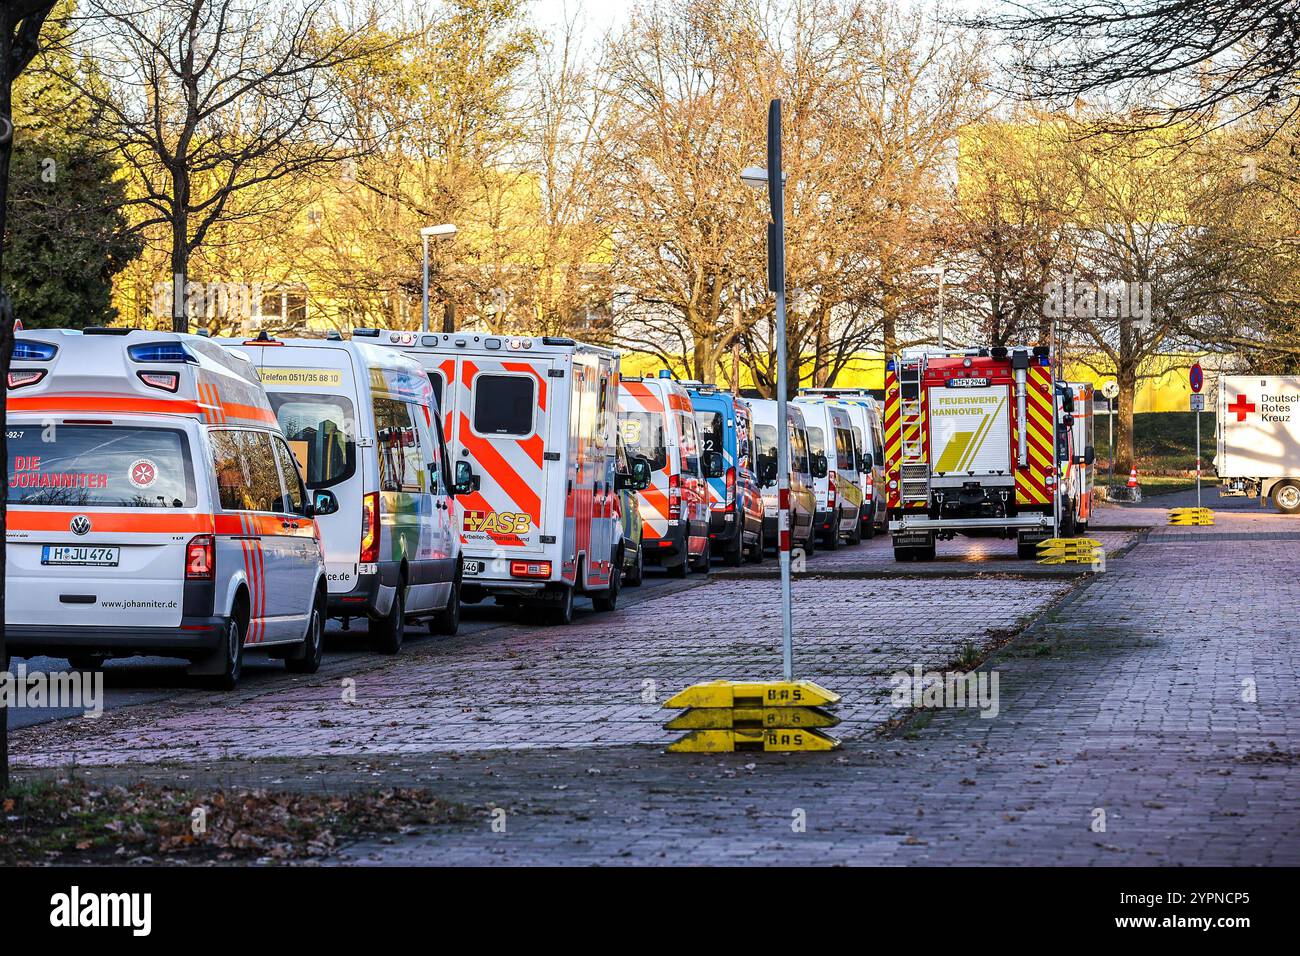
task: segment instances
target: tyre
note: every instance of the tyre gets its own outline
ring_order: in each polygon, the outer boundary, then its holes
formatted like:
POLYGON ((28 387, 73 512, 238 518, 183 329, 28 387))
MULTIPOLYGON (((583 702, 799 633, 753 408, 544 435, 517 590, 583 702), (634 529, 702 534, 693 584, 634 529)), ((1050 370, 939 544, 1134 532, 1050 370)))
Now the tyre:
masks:
POLYGON ((832 518, 831 522, 832 526, 830 530, 826 532, 821 542, 822 547, 828 551, 834 551, 838 549, 840 545, 840 537, 836 519, 832 518))
POLYGON ((461 612, 461 577, 458 571, 452 583, 446 606, 431 617, 428 623, 429 634, 450 636, 456 634, 459 627, 461 612))
POLYGON ((1032 560, 1037 558, 1037 541, 1030 541, 1018 540, 1017 550, 1018 558, 1022 560, 1032 560))
POLYGON ((862 537, 868 540, 873 539, 877 532, 874 509, 866 516, 866 523, 862 530, 862 537))
MULTIPOLYGON (((620 591, 622 574, 617 571, 611 571, 608 590, 593 594, 592 603, 595 610, 601 612, 607 612, 614 611, 617 606, 617 602, 620 591)), ((620 553, 613 563, 613 568, 621 568, 622 556, 620 553)))
POLYGON ((1274 486, 1271 493, 1272 502, 1277 511, 1284 514, 1295 514, 1300 513, 1300 484, 1293 482, 1286 482, 1274 486))
POLYGON ((722 558, 723 565, 730 567, 739 567, 742 563, 745 557, 745 553, 743 527, 737 527, 734 542, 727 549, 722 558))
POLYGON ((405 585, 399 582, 388 614, 383 619, 371 620, 369 627, 369 638, 372 649, 382 654, 393 655, 399 652, 403 643, 405 624, 405 585))
POLYGON ((642 585, 644 578, 644 555, 642 550, 639 546, 636 550, 635 560, 631 568, 628 569, 626 573, 625 584, 632 587, 638 587, 642 585))
POLYGON ((746 557, 749 562, 755 564, 760 564, 764 561, 766 543, 761 523, 754 544, 746 557))
POLYGON ((664 567, 669 578, 682 579, 686 577, 689 572, 689 554, 683 556, 679 563, 664 567))
POLYGON ((863 536, 863 532, 860 518, 855 521, 853 530, 846 539, 846 543, 850 546, 857 546, 861 544, 863 536))
POLYGON ((227 621, 223 635, 223 645, 221 651, 223 658, 223 667, 220 673, 211 676, 206 680, 212 687, 222 690, 232 690, 238 685, 242 672, 246 626, 239 615, 234 615, 227 621))
POLYGON ((325 610, 324 598, 318 596, 311 610, 304 640, 304 654, 298 658, 285 658, 285 666, 290 673, 313 674, 318 671, 323 657, 323 649, 325 610))
POLYGON ((570 624, 573 619, 573 587, 566 585, 560 585, 560 600, 547 605, 545 615, 546 622, 552 626, 562 626, 570 624))
POLYGON ((1075 537, 1079 533, 1075 518, 1075 513, 1073 507, 1073 503, 1067 499, 1062 502, 1063 509, 1060 524, 1060 533, 1062 537, 1067 538, 1075 537))
POLYGON ((103 655, 89 654, 70 655, 67 659, 72 670, 87 672, 96 672, 102 669, 107 657, 103 655))

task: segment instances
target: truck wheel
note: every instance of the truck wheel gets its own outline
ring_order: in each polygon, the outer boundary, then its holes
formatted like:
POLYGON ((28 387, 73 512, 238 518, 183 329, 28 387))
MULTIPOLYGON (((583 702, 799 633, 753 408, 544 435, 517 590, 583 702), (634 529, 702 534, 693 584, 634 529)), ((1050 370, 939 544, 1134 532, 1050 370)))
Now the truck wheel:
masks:
POLYGON ((369 638, 372 649, 385 655, 395 655, 400 651, 403 642, 405 625, 404 584, 399 581, 389 614, 378 620, 372 620, 369 625, 369 638))
POLYGON ((853 530, 846 539, 846 543, 850 546, 857 546, 861 544, 863 537, 863 531, 860 518, 855 520, 853 530))
POLYGON ((903 562, 915 560, 915 548, 911 546, 900 546, 896 544, 893 548, 894 554, 894 558, 896 562, 903 562))
POLYGON ((546 622, 552 626, 564 626, 570 624, 573 619, 573 587, 566 585, 560 585, 560 600, 547 606, 545 617, 546 622))
POLYGON ((682 559, 680 563, 665 567, 668 577, 676 579, 683 579, 689 574, 689 555, 688 553, 682 557, 682 559))
POLYGON ((1078 533, 1073 506, 1067 499, 1062 506, 1069 506, 1069 510, 1063 510, 1060 526, 1060 532, 1062 537, 1069 538, 1075 537, 1078 533))
POLYGON ((862 530, 862 537, 868 540, 873 539, 877 532, 875 521, 875 515, 874 510, 866 516, 866 523, 862 530))
POLYGON ((838 549, 840 545, 840 537, 836 519, 832 518, 832 527, 825 535, 821 543, 824 549, 828 551, 833 551, 838 549))
MULTIPOLYGON (((605 612, 616 610, 622 577, 621 570, 612 570, 610 575, 609 586, 607 590, 593 594, 592 599, 593 606, 596 611, 605 612)), ((613 568, 621 568, 621 553, 613 564, 613 568)))
POLYGON ((763 562, 766 544, 762 527, 760 525, 755 542, 751 549, 746 556, 750 563, 758 564, 763 562))
POLYGON ((323 651, 325 607, 323 599, 318 595, 310 614, 304 641, 303 653, 301 657, 284 659, 286 670, 293 673, 306 674, 313 674, 317 672, 322 661, 323 651))
POLYGON ((1281 514, 1295 514, 1300 513, 1300 485, 1291 481, 1273 486, 1271 496, 1274 506, 1281 514))
POLYGON ((625 582, 628 586, 637 587, 642 585, 644 578, 644 552, 639 546, 636 550, 635 562, 627 572, 625 582))
POLYGON ((451 636, 456 634, 459 628, 461 608, 461 579, 458 571, 450 589, 447 605, 431 617, 428 623, 428 627, 430 634, 451 636))

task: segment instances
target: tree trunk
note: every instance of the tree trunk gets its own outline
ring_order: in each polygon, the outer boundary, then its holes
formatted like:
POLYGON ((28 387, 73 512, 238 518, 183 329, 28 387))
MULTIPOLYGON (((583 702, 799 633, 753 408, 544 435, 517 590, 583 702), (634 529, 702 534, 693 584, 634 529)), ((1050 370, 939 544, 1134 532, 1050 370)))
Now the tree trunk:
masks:
POLYGON ((1134 409, 1137 386, 1137 370, 1135 361, 1121 362, 1116 368, 1116 379, 1119 389, 1116 429, 1115 470, 1117 480, 1127 481, 1128 473, 1134 466, 1134 444, 1133 437, 1134 409))
POLYGON ((189 332, 189 321, 187 305, 188 265, 189 246, 188 241, 188 211, 190 199, 190 183, 188 170, 182 167, 172 169, 174 192, 171 221, 172 239, 171 257, 172 287, 172 330, 178 332, 189 332))

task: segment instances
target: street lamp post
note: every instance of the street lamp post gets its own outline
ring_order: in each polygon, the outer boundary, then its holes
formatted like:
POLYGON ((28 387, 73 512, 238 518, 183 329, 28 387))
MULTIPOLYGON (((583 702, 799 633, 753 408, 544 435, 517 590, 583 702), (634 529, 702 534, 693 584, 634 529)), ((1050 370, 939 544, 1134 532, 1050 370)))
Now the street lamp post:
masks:
POLYGON ((741 180, 757 188, 766 185, 770 199, 771 217, 767 233, 768 287, 776 295, 777 395, 777 420, 778 554, 780 568, 783 640, 783 676, 786 681, 793 680, 791 565, 790 467, 789 430, 787 419, 786 291, 785 272, 784 215, 781 126, 781 100, 775 99, 770 102, 767 133, 767 169, 749 167, 742 171, 741 180))
POLYGON ((455 236, 458 230, 454 224, 447 223, 439 225, 420 228, 423 250, 423 284, 421 332, 429 332, 429 289, 430 267, 429 245, 431 238, 445 238, 449 239, 455 236))

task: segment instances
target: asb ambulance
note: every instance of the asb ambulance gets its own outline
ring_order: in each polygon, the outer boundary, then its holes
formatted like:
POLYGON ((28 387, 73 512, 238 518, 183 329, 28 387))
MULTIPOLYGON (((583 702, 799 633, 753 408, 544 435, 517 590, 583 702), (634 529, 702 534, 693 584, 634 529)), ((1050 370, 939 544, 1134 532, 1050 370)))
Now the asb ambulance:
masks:
POLYGON ((106 658, 141 654, 180 657, 191 661, 191 670, 229 688, 238 682, 246 649, 284 658, 290 670, 313 673, 320 663, 327 588, 314 515, 330 513, 337 505, 329 492, 309 498, 251 362, 202 337, 124 329, 24 332, 16 341, 8 379, 6 623, 7 645, 14 654, 66 656, 76 668, 96 667, 106 658))
POLYGON ((372 646, 383 654, 400 651, 407 619, 428 618, 431 632, 455 634, 459 623, 461 586, 460 544, 452 517, 452 496, 470 490, 467 465, 462 467, 459 486, 444 441, 429 380, 418 363, 397 352, 368 343, 302 339, 277 340, 264 336, 226 346, 248 357, 257 368, 283 433, 301 466, 309 489, 330 491, 340 504, 337 512, 319 520, 327 572, 330 616, 367 618, 372 646))
POLYGON ((597 610, 614 610, 621 585, 624 546, 617 513, 616 442, 619 360, 616 352, 558 337, 510 337, 471 332, 455 333, 384 332, 358 329, 353 333, 402 350, 421 364, 437 397, 450 455, 472 469, 473 490, 456 497, 455 528, 464 553, 464 600, 472 602, 491 596, 504 605, 544 607, 550 623, 567 623, 572 620, 574 594, 588 594, 597 610))
POLYGON ((643 521, 643 558, 666 569, 671 577, 684 577, 692 570, 707 572, 711 561, 709 495, 706 478, 725 476, 725 468, 721 454, 709 456, 708 472, 689 393, 665 371, 656 378, 623 378, 618 403, 619 426, 629 453, 647 460, 651 471, 651 483, 638 494, 639 511, 643 521))
POLYGON ((837 549, 842 538, 854 546, 862 541, 861 510, 863 497, 858 468, 860 457, 849 413, 839 405, 816 399, 795 399, 804 414, 812 463, 816 499, 815 530, 823 547, 829 550, 837 549))

